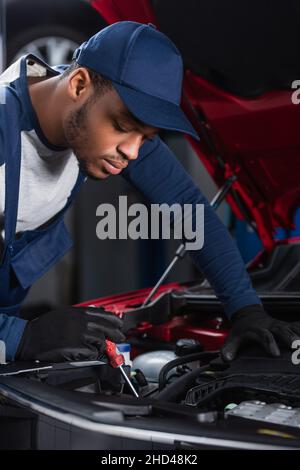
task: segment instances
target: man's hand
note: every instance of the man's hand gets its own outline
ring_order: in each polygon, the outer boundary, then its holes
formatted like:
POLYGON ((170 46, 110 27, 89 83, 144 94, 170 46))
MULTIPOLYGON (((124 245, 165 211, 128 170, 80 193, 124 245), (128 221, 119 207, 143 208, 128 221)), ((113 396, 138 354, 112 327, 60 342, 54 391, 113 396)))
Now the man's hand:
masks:
POLYGON ((234 314, 232 320, 233 325, 229 335, 221 351, 221 355, 225 361, 231 361, 236 357, 238 350, 243 343, 255 342, 262 346, 270 355, 275 357, 280 356, 280 351, 278 346, 276 340, 280 340, 284 345, 290 349, 293 341, 300 338, 300 322, 289 323, 272 318, 266 313, 261 305, 251 305, 242 309, 234 314))
POLYGON ((59 310, 51 311, 29 322, 26 326, 17 351, 16 360, 37 360, 54 362, 84 360, 97 360, 106 351, 105 339, 107 338, 116 343, 125 341, 125 337, 121 331, 121 328, 123 324, 122 320, 110 312, 105 312, 103 308, 82 308, 69 307, 59 310))

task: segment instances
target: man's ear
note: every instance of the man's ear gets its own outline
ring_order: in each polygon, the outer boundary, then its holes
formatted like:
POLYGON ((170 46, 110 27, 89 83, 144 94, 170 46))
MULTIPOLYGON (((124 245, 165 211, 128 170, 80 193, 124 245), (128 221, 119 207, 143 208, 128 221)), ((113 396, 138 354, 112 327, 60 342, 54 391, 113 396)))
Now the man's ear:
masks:
POLYGON ((88 71, 85 67, 81 67, 76 69, 72 72, 68 78, 68 94, 71 99, 76 102, 80 100, 89 94, 92 86, 90 76, 88 71))

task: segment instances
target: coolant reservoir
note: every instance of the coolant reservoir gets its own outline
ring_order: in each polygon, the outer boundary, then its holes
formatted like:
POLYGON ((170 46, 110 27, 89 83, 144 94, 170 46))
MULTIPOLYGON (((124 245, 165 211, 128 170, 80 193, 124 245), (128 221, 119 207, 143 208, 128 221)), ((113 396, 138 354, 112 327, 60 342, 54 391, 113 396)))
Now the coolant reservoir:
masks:
POLYGON ((161 350, 159 351, 148 352, 138 356, 133 361, 133 370, 140 369, 144 374, 146 378, 149 382, 158 382, 159 374, 164 365, 178 357, 173 351, 167 350, 161 350))
MULTIPOLYGON (((145 353, 137 357, 133 361, 133 369, 140 369, 144 374, 146 378, 149 382, 158 382, 159 375, 161 370, 166 364, 175 359, 203 351, 203 347, 201 343, 197 340, 189 338, 180 338, 176 343, 175 352, 170 350, 162 350, 150 352, 145 353)), ((173 373, 174 373, 174 369, 169 371, 167 377, 173 373)))

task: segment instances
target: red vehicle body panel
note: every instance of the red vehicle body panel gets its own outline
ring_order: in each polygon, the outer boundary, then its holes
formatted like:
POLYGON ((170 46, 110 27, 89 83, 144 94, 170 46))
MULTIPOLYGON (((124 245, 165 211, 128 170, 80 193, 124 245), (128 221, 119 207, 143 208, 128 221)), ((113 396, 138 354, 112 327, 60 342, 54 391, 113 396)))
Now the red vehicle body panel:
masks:
MULTIPOLYGON (((293 219, 294 213, 300 202, 300 187, 299 183, 300 165, 300 105, 293 104, 291 99, 293 90, 270 91, 254 98, 242 98, 221 89, 188 70, 185 70, 182 107, 202 137, 201 141, 197 142, 187 136, 197 154, 218 186, 222 186, 227 178, 234 174, 238 177, 233 186, 244 208, 254 223, 266 251, 270 252, 276 246, 275 231, 279 226, 289 230, 294 228, 293 219), (208 145, 198 121, 195 117, 199 112, 204 118, 204 128, 214 146, 214 152, 208 145)), ((159 30, 159 25, 149 0, 94 0, 92 5, 108 23, 124 20, 130 20, 156 24, 159 30)), ((234 198, 229 193, 227 200, 234 212, 241 219, 245 218, 234 198)))
POLYGON ((109 24, 119 21, 129 20, 144 23, 152 22, 153 24, 157 23, 153 9, 148 0, 93 0, 91 4, 109 24))
MULTIPOLYGON (((227 335, 227 329, 223 327, 223 319, 218 316, 206 318, 199 313, 199 318, 192 320, 187 316, 176 316, 169 321, 159 326, 155 326, 147 322, 141 322, 136 329, 132 330, 127 336, 129 338, 136 336, 146 335, 148 339, 156 340, 167 343, 170 342, 174 343, 181 338, 189 338, 198 340, 203 346, 205 351, 212 351, 220 349, 227 335)), ((91 305, 103 308, 108 311, 113 312, 122 318, 123 314, 130 315, 130 311, 136 307, 142 304, 152 289, 150 288, 140 290, 117 295, 107 296, 100 299, 96 299, 81 303, 76 306, 85 307, 91 305)), ((174 290, 178 291, 186 288, 183 284, 174 283, 170 283, 161 286, 153 297, 153 301, 162 294, 174 290)), ((132 358, 144 352, 142 349, 133 348, 131 354, 132 358)))

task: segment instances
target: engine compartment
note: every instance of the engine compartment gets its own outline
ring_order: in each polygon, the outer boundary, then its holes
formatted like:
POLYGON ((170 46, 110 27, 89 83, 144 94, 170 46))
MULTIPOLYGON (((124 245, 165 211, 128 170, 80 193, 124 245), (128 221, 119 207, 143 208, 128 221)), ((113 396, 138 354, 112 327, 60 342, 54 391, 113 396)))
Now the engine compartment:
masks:
MULTIPOLYGON (((159 431, 173 435, 174 444, 180 442, 181 448, 202 448, 196 438, 217 440, 210 448, 265 448, 281 448, 300 447, 300 367, 291 365, 288 353, 276 361, 252 352, 242 355, 230 365, 224 364, 217 353, 195 353, 167 362, 160 371, 158 380, 148 380, 143 373, 125 367, 140 398, 134 397, 119 371, 100 361, 94 363, 41 365, 39 369, 25 372, 24 364, 17 374, 6 366, 0 366, 1 407, 0 424, 1 448, 24 448, 24 437, 28 435, 28 428, 24 431, 24 410, 30 415, 30 419, 35 425, 30 427, 30 433, 36 433, 35 440, 39 442, 37 448, 45 448, 45 436, 49 436, 49 422, 45 428, 45 415, 55 419, 55 424, 50 424, 51 432, 58 436, 64 423, 68 423, 68 433, 70 433, 70 422, 64 418, 72 415, 72 426, 78 427, 77 421, 86 421, 91 425, 107 423, 116 427, 125 426, 130 437, 132 431, 136 432, 137 426, 148 433, 159 431), (185 434, 184 442, 178 436, 185 434)), ((79 448, 87 448, 89 439, 85 435, 90 426, 86 426, 79 448)), ((145 441, 139 439, 139 445, 145 445, 145 441)), ((35 365, 27 364, 27 370, 35 365)), ((137 448, 136 442, 131 448, 137 448)))
MULTIPOLYGON (((216 300, 208 290, 199 296, 196 289, 185 286, 181 289, 161 291, 152 304, 144 308, 134 298, 123 316, 128 343, 131 347, 131 360, 123 367, 139 396, 135 397, 119 370, 111 367, 104 356, 97 361, 66 363, 13 363, 0 365, 0 448, 80 448, 105 449, 115 445, 130 449, 147 448, 181 449, 190 448, 244 448, 249 449, 300 448, 300 366, 292 363, 292 351, 282 350, 282 355, 276 359, 268 357, 264 351, 252 345, 242 350, 237 358, 230 365, 221 359, 219 350, 228 332, 228 325, 216 300), (61 436, 68 436, 67 443, 61 436)), ((273 315, 280 315, 279 303, 289 304, 284 313, 291 320, 295 319, 299 310, 299 298, 295 295, 278 294, 264 298, 269 311, 274 304, 273 315)), ((121 310, 119 302, 113 305, 121 310)))

